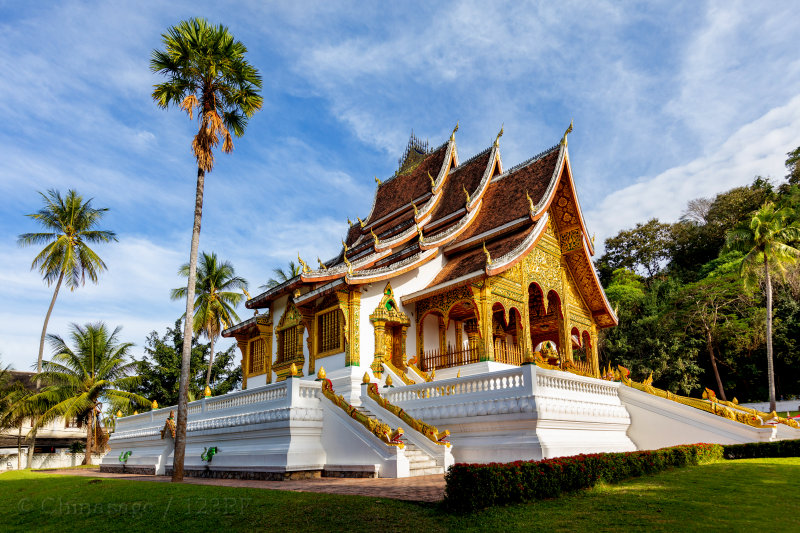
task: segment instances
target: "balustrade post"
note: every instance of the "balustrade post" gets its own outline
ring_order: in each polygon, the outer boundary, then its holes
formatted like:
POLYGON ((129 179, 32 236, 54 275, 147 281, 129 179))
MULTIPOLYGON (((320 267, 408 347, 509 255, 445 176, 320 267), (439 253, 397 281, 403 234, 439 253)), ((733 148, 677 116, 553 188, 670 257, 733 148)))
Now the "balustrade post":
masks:
POLYGON ((537 391, 537 366, 534 364, 529 364, 520 367, 521 372, 522 370, 523 387, 528 395, 535 396, 537 391))
POLYGON ((207 397, 204 396, 201 400, 201 413, 206 413, 207 411, 207 397))

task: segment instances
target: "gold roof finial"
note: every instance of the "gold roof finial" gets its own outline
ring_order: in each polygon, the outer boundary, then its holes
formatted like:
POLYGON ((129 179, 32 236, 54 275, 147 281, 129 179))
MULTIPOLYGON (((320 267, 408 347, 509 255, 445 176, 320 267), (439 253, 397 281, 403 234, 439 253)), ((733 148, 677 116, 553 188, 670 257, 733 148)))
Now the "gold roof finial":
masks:
POLYGON ((421 244, 423 241, 423 234, 422 230, 419 225, 415 220, 415 224, 418 235, 419 241, 421 244))
POLYGON ((594 247, 596 235, 596 233, 593 233, 591 238, 591 242, 593 248, 594 247))
POLYGON ((353 223, 349 218, 348 216, 347 221, 349 226, 352 226, 353 224, 353 223))
POLYGON ((497 136, 494 142, 494 146, 497 147, 499 146, 499 140, 501 136, 502 138, 504 131, 504 125, 505 124, 501 125, 501 129, 497 135, 497 136))
POLYGON ((298 252, 298 260, 300 264, 302 267, 302 273, 308 273, 312 271, 305 261, 303 261, 298 252))
POLYGON ((382 185, 382 181, 378 178, 377 177, 376 175, 375 178, 375 182, 376 182, 378 186, 382 185))
POLYGON ((242 291, 248 301, 249 300, 252 298, 246 289, 242 289, 242 291))
POLYGON ((345 241, 343 239, 342 242, 344 248, 343 255, 343 259, 348 268, 348 274, 352 274, 352 265, 351 263, 346 256, 347 250, 348 252, 348 247, 345 241))
POLYGON ((452 132, 450 137, 450 141, 454 141, 455 137, 455 133, 458 131, 459 127, 459 123, 457 120, 457 123, 452 132))
POLYGON ((323 263, 319 257, 317 257, 318 262, 321 270, 327 270, 327 266, 323 263))
POLYGON ((567 135, 573 131, 573 121, 572 118, 569 126, 565 132, 560 143, 562 145, 566 147, 567 145, 567 135))
POLYGON ((370 377, 367 371, 365 373, 362 379, 362 383, 365 384, 369 384, 371 381, 370 377))
POLYGON ((212 396, 212 392, 209 386, 206 386, 204 392, 204 396, 206 397, 210 397, 212 396))
POLYGON ((470 195, 465 186, 465 185, 462 184, 462 189, 466 196, 466 204, 469 204, 470 202, 470 195))
POLYGON ((416 203, 412 203, 413 208, 415 217, 417 217, 419 214, 417 207, 415 204, 416 203))
POLYGON ((357 219, 360 224, 361 228, 364 228, 365 224, 366 223, 359 218, 361 217, 357 217, 357 219))
POLYGON ((297 376, 298 374, 298 369, 295 363, 292 363, 289 370, 290 370, 290 375, 293 376, 297 376))
POLYGON ((528 191, 526 189, 526 196, 529 204, 529 208, 532 215, 535 215, 538 210, 537 208, 534 204, 531 197, 530 196, 528 191))
POLYGON ((486 247, 485 240, 483 243, 483 252, 485 253, 486 257, 486 263, 487 265, 491 265, 492 261, 491 256, 487 248, 486 247))
POLYGON ((430 180, 431 184, 431 189, 433 190, 435 187, 435 180, 430 173, 430 171, 428 171, 427 174, 430 180))
POLYGON ((377 235, 375 234, 373 229, 371 229, 370 232, 374 240, 376 246, 379 245, 379 239, 377 235))

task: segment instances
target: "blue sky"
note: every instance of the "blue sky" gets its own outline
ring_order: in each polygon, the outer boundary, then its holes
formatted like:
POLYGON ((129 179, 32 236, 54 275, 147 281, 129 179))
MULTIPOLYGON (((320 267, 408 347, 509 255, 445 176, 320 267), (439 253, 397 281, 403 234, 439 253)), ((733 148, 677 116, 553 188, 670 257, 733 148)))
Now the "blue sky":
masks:
POLYGON ((677 220, 688 200, 747 183, 757 174, 782 179, 786 152, 800 145, 800 26, 793 2, 493 2, 422 3, 256 2, 59 2, 0 2, 0 112, 6 125, 0 132, 0 358, 22 370, 35 363, 39 333, 52 292, 29 267, 36 250, 17 248, 16 235, 36 228, 24 215, 39 208, 38 190, 74 188, 100 206, 111 208, 103 226, 118 233, 119 243, 96 248, 109 267, 99 284, 60 294, 48 331, 65 335, 69 323, 101 320, 123 326, 122 339, 136 343, 135 354, 141 353, 147 333, 173 324, 184 304, 168 300, 169 289, 182 284, 175 271, 187 258, 196 172, 189 145, 196 126, 177 110, 159 111, 149 96, 158 78, 148 71, 149 56, 167 27, 193 15, 224 24, 250 49, 249 59, 263 74, 265 104, 231 154, 217 156, 215 170, 207 177, 201 247, 230 260, 251 285, 251 293, 298 252, 309 262, 337 254, 348 218, 368 215, 377 177, 391 176, 411 131, 438 146, 459 120, 458 147, 462 160, 489 145, 502 125, 501 154, 508 167, 556 143, 572 118, 576 124, 568 146, 589 229, 601 240, 648 217, 677 220))

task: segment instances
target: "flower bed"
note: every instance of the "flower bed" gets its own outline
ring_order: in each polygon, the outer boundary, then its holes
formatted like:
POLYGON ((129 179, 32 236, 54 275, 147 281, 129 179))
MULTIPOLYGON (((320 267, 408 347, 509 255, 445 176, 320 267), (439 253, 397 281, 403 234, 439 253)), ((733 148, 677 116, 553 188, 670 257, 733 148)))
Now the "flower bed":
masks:
POLYGON ((555 497, 563 493, 592 487, 599 481, 614 483, 630 478, 659 472, 670 468, 701 464, 723 458, 723 447, 717 444, 695 444, 670 447, 657 450, 619 453, 605 453, 554 458, 537 461, 520 461, 509 463, 471 464, 454 464, 445 476, 446 482, 445 506, 453 510, 475 510, 495 505, 536 500, 555 497))
POLYGON ((795 440, 787 440, 771 442, 761 442, 731 445, 725 445, 723 454, 725 459, 773 458, 776 457, 800 457, 800 439, 795 440))

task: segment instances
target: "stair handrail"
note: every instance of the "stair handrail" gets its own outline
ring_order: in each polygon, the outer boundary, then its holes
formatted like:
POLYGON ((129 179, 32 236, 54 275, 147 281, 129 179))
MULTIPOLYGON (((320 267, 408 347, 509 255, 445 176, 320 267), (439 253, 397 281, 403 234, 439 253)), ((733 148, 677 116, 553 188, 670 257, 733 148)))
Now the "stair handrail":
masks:
POLYGON ((393 365, 390 361, 383 361, 383 364, 403 381, 407 385, 412 385, 417 383, 414 380, 410 379, 405 371, 401 370, 393 365))
POLYGON ((336 395, 330 379, 324 378, 322 382, 321 390, 324 396, 337 406, 343 410, 351 417, 380 439, 385 444, 389 446, 395 446, 402 449, 406 446, 400 439, 404 433, 403 429, 399 427, 394 430, 388 425, 376 419, 371 418, 358 411, 357 409, 346 401, 342 395, 336 395))
POLYGON ((369 383, 367 387, 368 396, 382 407, 402 420, 412 428, 420 433, 435 444, 450 447, 451 443, 446 441, 450 434, 449 430, 440 431, 434 426, 412 417, 403 409, 391 403, 380 395, 377 383, 369 383))

